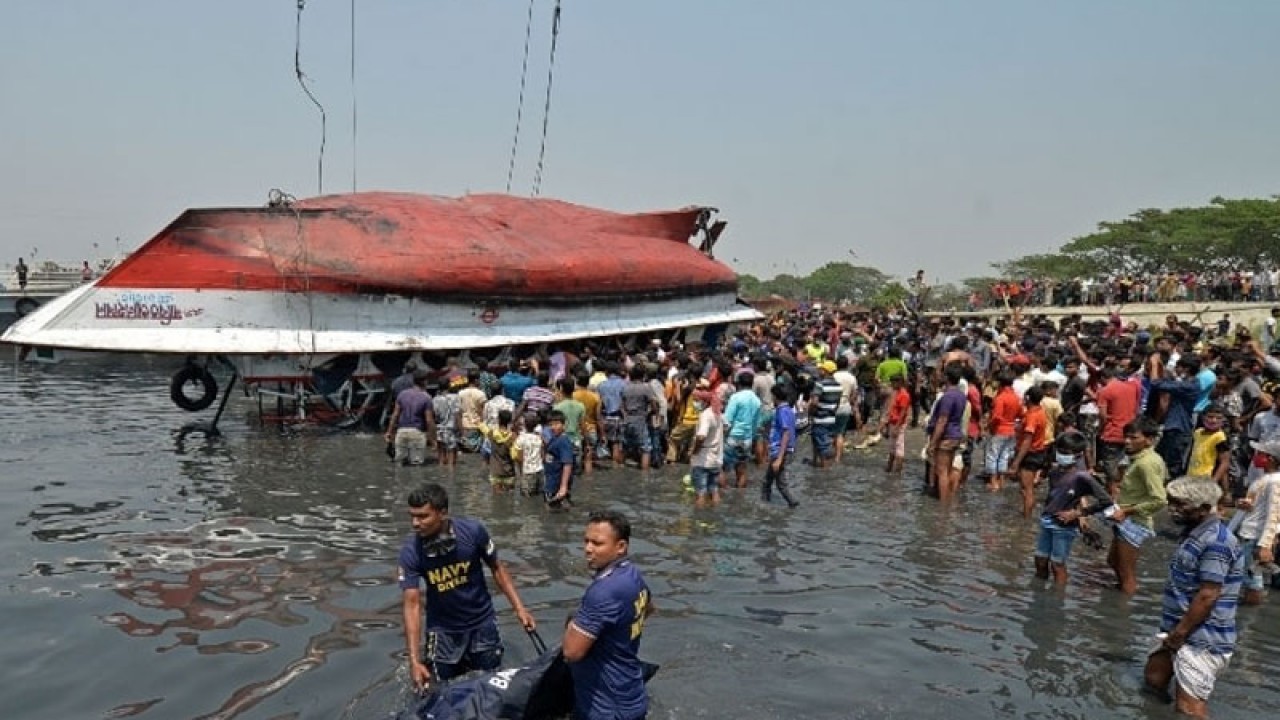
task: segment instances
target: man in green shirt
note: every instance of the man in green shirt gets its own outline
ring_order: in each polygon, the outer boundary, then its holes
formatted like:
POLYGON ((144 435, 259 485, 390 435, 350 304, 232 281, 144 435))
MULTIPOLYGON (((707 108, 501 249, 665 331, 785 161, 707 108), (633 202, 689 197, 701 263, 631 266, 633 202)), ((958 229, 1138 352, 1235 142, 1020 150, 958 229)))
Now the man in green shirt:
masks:
POLYGON ((582 464, 583 453, 582 434, 582 422, 586 414, 586 407, 582 402, 574 398, 576 382, 572 376, 566 376, 557 382, 557 402, 553 405, 553 409, 562 413, 565 419, 565 429, 564 433, 569 439, 574 451, 575 460, 573 473, 577 474, 582 464))
POLYGON ((1151 418, 1141 417, 1124 427, 1124 446, 1131 462, 1121 481, 1115 503, 1115 511, 1111 518, 1114 523, 1114 536, 1108 556, 1108 563, 1116 573, 1120 590, 1129 596, 1137 592, 1137 569, 1140 546, 1154 535, 1152 516, 1167 504, 1165 488, 1169 475, 1164 462, 1153 448, 1161 427, 1151 418))
POLYGON ((888 349, 889 357, 880 363, 876 370, 876 374, 879 387, 884 388, 889 388, 894 377, 899 376, 906 378, 908 374, 908 366, 902 358, 902 351, 895 347, 888 349))

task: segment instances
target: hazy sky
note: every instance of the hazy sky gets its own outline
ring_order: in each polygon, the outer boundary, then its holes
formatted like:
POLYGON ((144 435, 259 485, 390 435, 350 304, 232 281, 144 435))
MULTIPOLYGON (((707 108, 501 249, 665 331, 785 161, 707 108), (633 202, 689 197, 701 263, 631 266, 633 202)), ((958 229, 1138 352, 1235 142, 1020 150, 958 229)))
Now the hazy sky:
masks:
MULTIPOLYGON (((1279 1, 1075 0, 881 0, 564 0, 542 195, 623 211, 712 204, 730 221, 719 255, 740 271, 767 277, 851 258, 901 276, 920 268, 945 281, 986 273, 988 262, 1049 249, 1138 208, 1202 203, 1214 196, 1265 196, 1280 191, 1279 1)), ((0 261, 23 255, 74 261, 140 245, 188 206, 260 205, 274 186, 302 196, 316 195, 319 116, 294 80, 295 0, 29 0, 7 3, 0 27, 0 261)), ((356 0, 357 187, 453 195, 504 190, 514 128, 527 0, 356 0)), ((328 115, 324 192, 352 189, 350 0, 308 0, 302 23, 302 65, 328 115)), ((553 0, 536 0, 533 46, 514 193, 529 194, 540 133, 553 0)))

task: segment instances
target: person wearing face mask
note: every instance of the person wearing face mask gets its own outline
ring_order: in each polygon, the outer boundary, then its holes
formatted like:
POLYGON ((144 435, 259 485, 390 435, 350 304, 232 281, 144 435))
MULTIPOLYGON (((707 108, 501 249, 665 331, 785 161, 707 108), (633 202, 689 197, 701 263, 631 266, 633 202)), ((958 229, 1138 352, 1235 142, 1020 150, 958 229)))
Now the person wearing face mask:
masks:
POLYGON ((1163 695, 1174 681, 1174 700, 1178 712, 1199 718, 1208 717, 1207 704, 1218 676, 1230 661, 1237 639, 1235 618, 1238 598, 1242 584, 1244 556, 1238 542, 1218 513, 1217 507, 1222 491, 1217 484, 1204 478, 1183 477, 1169 484, 1167 494, 1171 518, 1184 529, 1184 536, 1170 563, 1169 574, 1164 590, 1160 629, 1146 663, 1144 678, 1149 687, 1163 695))
POLYGON ((1273 584, 1280 579, 1280 572, 1276 572, 1274 551, 1280 527, 1280 434, 1249 443, 1255 454, 1254 461, 1263 474, 1249 486, 1246 496, 1237 502, 1238 512, 1233 516, 1231 524, 1242 544, 1242 553, 1245 557, 1246 573, 1241 604, 1256 605, 1262 603, 1265 586, 1264 572, 1270 570, 1273 578, 1273 584))
POLYGON ((1035 551, 1035 574, 1038 579, 1049 579, 1051 573, 1055 583, 1063 586, 1068 580, 1067 563, 1075 539, 1080 533, 1080 519, 1104 511, 1113 504, 1109 495, 1092 474, 1079 468, 1078 463, 1088 443, 1082 433, 1073 432, 1060 435, 1053 444, 1054 461, 1047 475, 1048 489, 1040 520, 1040 532, 1035 551), (1084 508, 1081 501, 1088 496, 1094 501, 1084 508))

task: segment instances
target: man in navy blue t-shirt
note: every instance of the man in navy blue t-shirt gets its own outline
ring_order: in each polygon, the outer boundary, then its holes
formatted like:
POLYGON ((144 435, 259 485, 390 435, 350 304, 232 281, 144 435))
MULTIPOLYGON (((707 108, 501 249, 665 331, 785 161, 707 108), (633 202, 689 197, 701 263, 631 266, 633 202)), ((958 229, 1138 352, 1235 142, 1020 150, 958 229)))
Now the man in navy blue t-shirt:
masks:
POLYGON ((544 498, 549 507, 557 509, 571 505, 571 490, 574 465, 574 453, 572 443, 565 431, 565 416, 560 410, 552 410, 548 416, 548 427, 550 431, 550 437, 545 446, 544 453, 544 498))
POLYGON ((563 655, 569 666, 575 684, 575 720, 640 720, 646 716, 648 705, 643 666, 638 657, 639 646, 645 620, 653 608, 649 591, 642 575, 627 556, 631 529, 625 516, 612 510, 591 513, 584 535, 584 547, 589 569, 594 570, 594 577, 573 617, 567 625, 562 643, 563 655))
POLYGON ((399 556, 399 584, 402 589, 404 624, 412 684, 420 689, 434 676, 440 682, 472 670, 495 670, 501 663, 503 648, 482 564, 488 566, 499 589, 507 598, 524 628, 531 631, 537 626, 532 616, 523 606, 512 578, 499 559, 486 527, 475 519, 448 516, 449 498, 443 486, 434 483, 421 486, 407 496, 414 534, 407 539, 399 556), (420 585, 426 581, 426 653, 421 652, 423 601, 420 585))

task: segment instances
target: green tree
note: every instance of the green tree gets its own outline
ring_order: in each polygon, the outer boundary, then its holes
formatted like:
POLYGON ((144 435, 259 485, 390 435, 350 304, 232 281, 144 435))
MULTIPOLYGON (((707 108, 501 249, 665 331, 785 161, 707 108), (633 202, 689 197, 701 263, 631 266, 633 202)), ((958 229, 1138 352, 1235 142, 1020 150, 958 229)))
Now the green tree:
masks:
POLYGON ((899 308, 911 295, 911 291, 901 283, 897 281, 891 281, 881 286, 877 292, 864 303, 873 308, 884 309, 892 309, 899 308))
POLYGON ((1007 277, 1040 277, 1061 279, 1078 275, 1093 276, 1120 273, 1152 274, 1173 271, 1209 271, 1250 269, 1280 261, 1280 198, 1254 199, 1227 199, 1216 196, 1206 206, 1165 210, 1150 208, 1140 210, 1120 221, 1099 223, 1097 232, 1072 239, 1057 252, 1023 257, 992 265, 1007 277))
POLYGON ((766 281, 761 285, 762 295, 776 294, 789 299, 796 300, 808 299, 809 292, 804 279, 786 273, 776 276, 770 280, 766 281))
POLYGON ((847 262, 830 262, 815 270, 803 281, 812 298, 833 302, 847 300, 855 304, 864 304, 880 290, 891 278, 875 268, 853 265, 847 262))
POLYGON ((967 307, 970 291, 961 285, 953 284, 943 284, 932 287, 925 305, 925 310, 962 310, 967 307))
POLYGON ((738 284, 738 292, 741 297, 748 298, 756 298, 762 296, 762 288, 763 284, 761 280, 752 274, 741 274, 737 276, 738 284))
POLYGON ((1047 253, 1030 255, 1007 261, 994 263, 990 266, 996 270, 1005 278, 1045 278, 1057 280, 1064 280, 1084 275, 1093 275, 1095 270, 1095 263, 1087 259, 1061 253, 1047 253))

